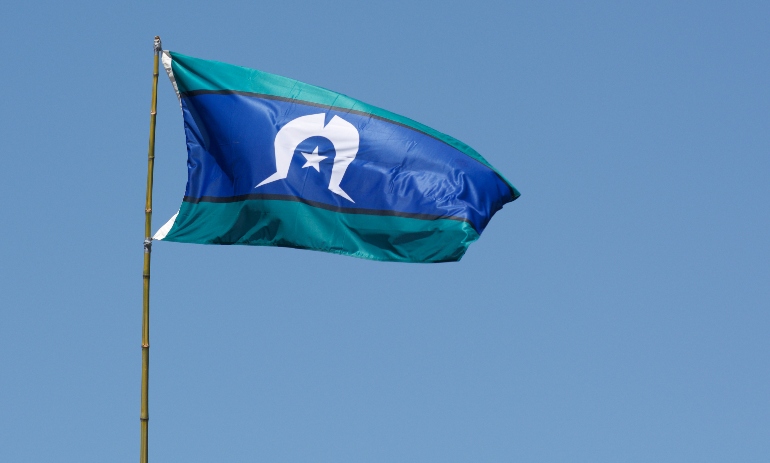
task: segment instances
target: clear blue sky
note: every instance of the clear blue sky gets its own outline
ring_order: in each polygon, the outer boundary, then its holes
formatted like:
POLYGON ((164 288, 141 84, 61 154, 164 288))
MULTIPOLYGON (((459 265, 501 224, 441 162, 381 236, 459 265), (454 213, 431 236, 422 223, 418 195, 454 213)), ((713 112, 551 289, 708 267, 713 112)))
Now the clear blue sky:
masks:
MULTIPOLYGON (((165 49, 256 68, 329 88, 417 120, 469 143, 510 179, 524 195, 499 213, 459 264, 387 264, 294 249, 156 244, 153 254, 150 461, 393 462, 766 462, 770 451, 770 85, 768 2, 270 2, 19 2, 6 6, 0 19, 2 239, 0 243, 0 448, 5 462, 133 462, 138 460, 142 238, 153 35, 162 35, 165 49)), ((186 179, 186 154, 181 115, 170 83, 160 76, 154 229, 170 217, 180 205, 186 179)))

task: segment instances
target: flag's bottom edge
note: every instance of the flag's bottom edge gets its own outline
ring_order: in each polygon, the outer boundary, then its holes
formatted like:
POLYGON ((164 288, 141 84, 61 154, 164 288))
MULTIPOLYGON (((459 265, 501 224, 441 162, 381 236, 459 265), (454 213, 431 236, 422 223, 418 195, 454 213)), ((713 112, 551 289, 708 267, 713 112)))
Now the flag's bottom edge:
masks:
POLYGON ((459 261, 471 243, 480 237, 470 224, 449 219, 425 220, 401 217, 333 212, 297 202, 274 200, 245 200, 231 203, 183 203, 177 216, 163 241, 204 244, 267 246, 276 246, 319 251, 379 261, 430 263, 459 261))

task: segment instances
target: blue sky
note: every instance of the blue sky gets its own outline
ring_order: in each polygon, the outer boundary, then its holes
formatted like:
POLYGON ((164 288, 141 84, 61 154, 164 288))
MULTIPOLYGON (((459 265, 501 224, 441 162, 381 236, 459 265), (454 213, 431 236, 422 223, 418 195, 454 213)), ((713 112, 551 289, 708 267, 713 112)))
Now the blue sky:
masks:
MULTIPOLYGON (((0 337, 4 345, 0 363, 0 447, 7 461, 120 462, 138 459, 142 237, 153 35, 160 34, 167 49, 264 70, 335 90, 417 120, 472 145, 520 189, 523 197, 500 211, 460 263, 433 265, 385 264, 314 252, 275 248, 223 247, 157 243, 153 252, 150 402, 150 461, 413 461, 760 462, 770 454, 770 243, 770 147, 769 26, 766 2, 192 2, 25 2, 6 7, 0 21, 3 66, 0 187, 4 235, 0 243, 0 337)), ((181 115, 171 85, 161 75, 158 119, 154 230, 177 210, 186 185, 186 154, 181 115)))

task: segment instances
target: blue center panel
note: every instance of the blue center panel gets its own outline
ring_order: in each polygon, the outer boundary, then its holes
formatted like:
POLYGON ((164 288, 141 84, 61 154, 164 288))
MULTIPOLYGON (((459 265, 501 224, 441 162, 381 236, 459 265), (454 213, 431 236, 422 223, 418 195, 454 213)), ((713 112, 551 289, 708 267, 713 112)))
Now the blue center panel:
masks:
POLYGON ((325 204, 337 208, 364 209, 467 219, 480 234, 493 214, 512 199, 511 190, 494 171, 450 146, 418 131, 372 117, 292 102, 232 94, 200 94, 182 97, 182 102, 188 150, 188 179, 186 197, 193 200, 205 197, 224 198, 254 194, 285 195, 325 204), (287 123, 299 117, 324 112, 327 122, 336 115, 353 125, 358 130, 360 139, 358 153, 346 172, 340 186, 356 203, 351 202, 328 189, 335 152, 332 143, 324 137, 311 137, 300 143, 294 153, 287 178, 254 188, 261 182, 276 172, 274 142, 276 134, 287 123), (312 153, 317 149, 317 155, 328 157, 317 164, 320 172, 311 166, 305 167, 306 159, 302 153, 312 153))

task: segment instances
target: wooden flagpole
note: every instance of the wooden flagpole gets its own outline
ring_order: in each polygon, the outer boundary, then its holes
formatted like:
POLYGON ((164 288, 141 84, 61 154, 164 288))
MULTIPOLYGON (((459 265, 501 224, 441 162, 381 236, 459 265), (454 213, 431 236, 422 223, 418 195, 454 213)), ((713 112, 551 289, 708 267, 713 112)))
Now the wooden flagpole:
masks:
POLYGON ((148 423, 149 419, 148 404, 149 358, 149 300, 150 278, 150 261, 152 241, 151 227, 153 175, 154 165, 156 113, 157 105, 157 89, 159 70, 159 57, 162 50, 160 36, 155 36, 154 41, 154 56, 153 79, 150 119, 150 129, 148 155, 148 165, 145 216, 144 263, 143 268, 143 308, 142 331, 142 365, 141 388, 140 435, 140 463, 148 463, 148 423))

